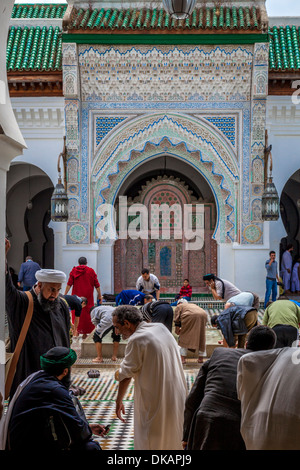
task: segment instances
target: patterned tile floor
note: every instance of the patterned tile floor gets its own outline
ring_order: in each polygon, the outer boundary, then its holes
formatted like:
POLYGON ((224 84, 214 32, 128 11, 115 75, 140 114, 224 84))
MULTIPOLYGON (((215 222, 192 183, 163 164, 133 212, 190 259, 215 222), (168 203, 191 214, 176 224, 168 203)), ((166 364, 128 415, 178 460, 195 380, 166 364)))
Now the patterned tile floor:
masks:
MULTIPOLYGON (((82 369, 76 368, 72 370, 73 384, 84 388, 86 391, 84 395, 79 398, 87 418, 90 423, 97 423, 105 425, 110 425, 110 431, 106 438, 97 438, 103 450, 133 450, 133 404, 134 382, 132 382, 124 399, 124 403, 126 415, 126 423, 122 423, 115 415, 115 403, 118 387, 118 382, 114 380, 114 376, 115 368, 111 369, 100 369, 100 378, 90 378, 86 375, 89 369, 82 369)), ((188 391, 193 384, 199 369, 197 368, 185 371, 188 391)))
MULTIPOLYGON (((86 391, 84 395, 80 397, 80 401, 85 412, 87 418, 90 423, 97 423, 105 425, 110 425, 110 431, 106 438, 96 438, 99 442, 103 450, 117 451, 133 450, 133 404, 134 382, 131 383, 124 400, 126 415, 126 423, 122 423, 115 415, 115 403, 118 387, 118 382, 114 380, 114 375, 117 365, 122 359, 118 359, 115 363, 108 358, 104 359, 104 363, 100 365, 93 364, 90 358, 81 358, 81 342, 73 342, 72 346, 76 351, 78 355, 77 366, 72 368, 73 384, 84 388, 86 391), (88 378, 87 373, 91 368, 100 370, 100 378, 88 378)), ((199 371, 199 366, 195 360, 187 360, 187 364, 184 368, 188 391, 190 390, 199 371)), ((208 308, 207 311, 210 316, 218 311, 208 308)), ((264 311, 260 308, 259 313, 259 320, 261 320, 264 311)))
MULTIPOLYGON (((105 358, 103 364, 93 364, 90 358, 81 358, 80 350, 81 346, 81 342, 76 342, 71 345, 76 351, 78 355, 77 366, 72 368, 73 384, 84 388, 87 392, 79 398, 87 418, 90 423, 97 423, 105 425, 110 425, 110 431, 106 438, 99 438, 98 440, 103 450, 133 450, 133 406, 134 380, 131 384, 124 399, 124 403, 126 414, 126 423, 122 423, 115 415, 115 403, 118 387, 118 382, 114 380, 114 375, 117 365, 122 359, 118 359, 115 364, 110 358, 105 358), (98 369, 100 372, 100 378, 89 378, 86 373, 91 369, 98 369)), ((188 391, 190 390, 198 373, 199 369, 196 360, 188 360, 187 364, 184 368, 188 391)), ((210 316, 215 313, 215 309, 207 310, 210 316)), ((263 314, 262 308, 259 311, 260 322, 263 314)))

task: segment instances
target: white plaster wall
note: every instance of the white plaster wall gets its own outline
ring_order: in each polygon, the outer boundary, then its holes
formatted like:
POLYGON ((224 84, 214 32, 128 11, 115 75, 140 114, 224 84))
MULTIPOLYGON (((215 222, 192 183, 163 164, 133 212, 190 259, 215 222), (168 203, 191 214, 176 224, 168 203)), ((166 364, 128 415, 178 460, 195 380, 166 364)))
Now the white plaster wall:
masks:
MULTIPOLYGON (((230 245, 218 245, 218 275, 232 282, 240 289, 254 291, 263 299, 265 294, 265 280, 266 276, 265 263, 269 256, 269 251, 274 250, 279 265, 279 247, 281 239, 287 235, 281 219, 273 222, 264 222, 264 240, 263 245, 244 246, 236 244, 230 245)), ((273 169, 272 173, 274 183, 280 196, 287 181, 300 167, 300 98, 298 103, 289 96, 267 96, 267 117, 266 126, 268 130, 268 143, 272 145, 273 169)))
MULTIPOLYGON (((240 245, 236 243, 232 244, 222 244, 218 246, 218 273, 219 277, 226 279, 234 284, 241 290, 255 292, 263 301, 265 293, 265 282, 266 276, 265 263, 269 256, 270 247, 269 238, 270 222, 264 222, 264 243, 261 245, 240 245)), ((278 258, 278 250, 274 249, 278 258)))
POLYGON ((64 97, 43 97, 41 98, 29 97, 27 98, 13 98, 12 103, 13 109, 18 123, 27 144, 27 148, 22 155, 14 159, 13 162, 25 162, 35 165, 46 173, 49 177, 55 186, 57 182, 57 165, 58 157, 63 149, 63 137, 65 133, 64 120, 64 97))
POLYGON ((300 167, 300 100, 298 96, 299 104, 294 104, 291 96, 269 96, 267 100, 267 119, 266 124, 268 131, 268 136, 269 142, 272 146, 273 168, 273 180, 280 196, 287 181, 300 167))
MULTIPOLYGON (((298 96, 299 104, 295 104, 295 99, 293 100, 291 96, 269 96, 267 102, 267 119, 266 124, 268 131, 268 138, 269 142, 272 146, 273 170, 273 180, 280 198, 286 183, 289 179, 300 167, 300 100, 298 96)), ((287 235, 283 224, 281 218, 277 221, 272 223, 270 227, 270 245, 272 249, 277 250, 281 239, 287 235)))

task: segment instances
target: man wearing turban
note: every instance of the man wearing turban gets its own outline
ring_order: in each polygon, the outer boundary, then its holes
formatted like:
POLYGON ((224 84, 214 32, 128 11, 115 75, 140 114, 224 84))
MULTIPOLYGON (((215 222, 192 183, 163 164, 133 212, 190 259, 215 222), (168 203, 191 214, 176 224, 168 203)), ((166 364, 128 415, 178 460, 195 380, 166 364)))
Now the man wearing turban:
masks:
MULTIPOLYGON (((33 298, 33 313, 30 325, 20 355, 11 389, 10 396, 11 397, 19 384, 32 373, 40 369, 40 356, 50 349, 56 346, 70 347, 70 315, 68 305, 59 295, 62 283, 66 282, 66 275, 61 271, 50 269, 40 269, 36 274, 37 284, 31 288, 30 292, 33 298)), ((25 292, 16 289, 11 280, 8 267, 6 265, 6 309, 11 347, 11 351, 14 351, 25 319, 29 302, 28 298, 25 292)), ((6 255, 10 247, 10 243, 7 239, 5 243, 6 255)))
POLYGON ((8 407, 5 427, 3 431, 3 437, 2 446, 9 450, 28 451, 39 449, 47 451, 56 450, 101 450, 100 445, 91 439, 93 434, 103 436, 106 432, 105 427, 97 424, 89 425, 80 404, 69 390, 71 371, 71 366, 75 363, 77 356, 74 350, 63 347, 54 347, 40 357, 40 370, 30 375, 17 389, 8 407))

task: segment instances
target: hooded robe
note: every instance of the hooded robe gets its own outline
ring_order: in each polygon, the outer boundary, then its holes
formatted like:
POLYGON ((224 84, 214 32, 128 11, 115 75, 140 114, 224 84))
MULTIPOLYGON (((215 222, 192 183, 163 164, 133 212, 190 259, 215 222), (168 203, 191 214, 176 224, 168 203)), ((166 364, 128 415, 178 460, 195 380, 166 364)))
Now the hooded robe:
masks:
POLYGON ((241 402, 241 431, 247 450, 300 450, 300 419, 299 410, 300 402, 298 390, 300 386, 299 363, 300 356, 299 348, 286 347, 284 348, 253 352, 242 357, 238 364, 237 387, 238 397, 241 402))
MULTIPOLYGON (((78 265, 71 270, 67 284, 70 286, 73 286, 72 293, 74 295, 82 296, 87 298, 87 305, 82 309, 78 326, 77 330, 79 334, 88 334, 92 332, 94 328, 92 321, 91 323, 90 312, 91 308, 94 307, 94 289, 100 287, 97 275, 94 270, 86 265, 78 265)), ((72 319, 74 323, 74 313, 72 313, 72 319)))
POLYGON ((197 350, 204 353, 206 348, 206 324, 208 319, 207 314, 204 310, 194 303, 188 302, 184 303, 178 304, 175 310, 174 319, 175 325, 181 327, 178 342, 179 346, 193 351, 197 350))
POLYGON ((118 380, 121 381, 127 378, 134 377, 134 450, 182 450, 181 442, 182 438, 184 405, 187 393, 186 382, 177 344, 175 339, 165 326, 159 323, 151 323, 141 322, 128 340, 124 358, 120 366, 118 380))

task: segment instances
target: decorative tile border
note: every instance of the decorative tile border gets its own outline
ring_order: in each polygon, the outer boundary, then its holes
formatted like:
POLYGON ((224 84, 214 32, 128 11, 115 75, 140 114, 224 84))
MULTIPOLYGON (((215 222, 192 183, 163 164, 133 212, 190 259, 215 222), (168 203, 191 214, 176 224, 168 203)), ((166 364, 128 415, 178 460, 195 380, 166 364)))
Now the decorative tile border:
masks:
MULTIPOLYGON (((70 191, 79 204, 79 220, 85 224, 93 223, 96 211, 107 189, 111 194, 110 198, 114 199, 122 179, 119 164, 130 171, 147 159, 162 154, 161 144, 166 138, 172 151, 181 144, 185 149, 175 156, 184 158, 204 175, 214 192, 219 215, 218 226, 214 236, 219 240, 246 243, 260 243, 262 239, 248 234, 255 229, 245 229, 254 224, 262 232, 262 224, 257 220, 261 190, 261 157, 263 146, 261 131, 265 127, 266 59, 268 48, 266 44, 239 46, 136 46, 96 46, 76 45, 78 54, 74 56, 74 48, 66 44, 65 74, 74 71, 73 89, 70 82, 68 89, 69 97, 76 95, 76 70, 80 70, 80 89, 81 97, 78 115, 80 143, 80 186, 73 180, 70 191), (195 113, 202 115, 198 121, 203 123, 205 116, 211 137, 206 138, 200 133, 195 132, 195 122, 192 117, 195 113), (151 146, 153 154, 142 159, 136 156, 151 146), (152 113, 160 113, 161 119, 155 123, 151 119, 152 113), (200 149, 198 163, 193 161, 194 152, 200 149), (218 146, 224 148, 225 152, 218 151, 218 146), (202 79, 207 72, 209 80, 202 79), (212 128, 218 129, 218 133, 213 133, 212 128), (255 212, 255 224, 251 223, 255 212), (90 203, 91 196, 95 202, 90 203), (110 182, 113 178, 114 187, 110 182)), ((75 158, 76 136, 70 130, 69 137, 75 158)), ((74 201, 72 209, 74 215, 77 207, 74 201)), ((67 124, 71 130, 71 116, 67 124)))

